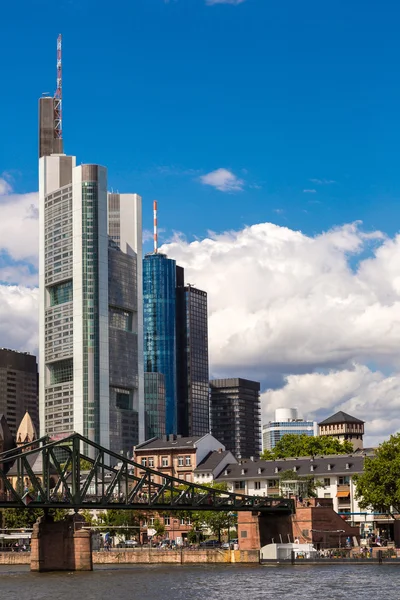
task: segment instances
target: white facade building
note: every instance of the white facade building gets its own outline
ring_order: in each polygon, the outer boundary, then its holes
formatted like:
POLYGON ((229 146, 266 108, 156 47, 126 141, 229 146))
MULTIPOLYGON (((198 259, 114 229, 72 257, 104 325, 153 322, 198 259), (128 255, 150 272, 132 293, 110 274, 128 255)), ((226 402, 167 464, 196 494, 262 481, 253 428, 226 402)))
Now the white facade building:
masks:
MULTIPOLYGON (((41 156, 39 163, 39 292, 40 296, 39 345, 40 372, 39 401, 41 435, 48 434, 54 437, 61 437, 74 431, 117 452, 130 450, 144 435, 144 405, 142 343, 142 297, 141 198, 135 195, 124 197, 119 214, 122 243, 116 243, 109 238, 107 179, 106 168, 96 165, 76 165, 76 157, 61 155, 41 156)), ((114 223, 118 217, 113 211, 114 223)))

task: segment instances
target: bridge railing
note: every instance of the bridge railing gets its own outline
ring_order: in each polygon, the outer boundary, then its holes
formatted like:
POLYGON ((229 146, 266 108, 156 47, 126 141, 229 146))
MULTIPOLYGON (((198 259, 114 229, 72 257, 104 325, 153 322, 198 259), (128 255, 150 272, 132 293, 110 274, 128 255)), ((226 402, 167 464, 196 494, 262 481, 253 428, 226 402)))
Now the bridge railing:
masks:
POLYGON ((0 454, 0 506, 38 508, 63 507, 76 508, 116 508, 172 510, 243 510, 281 512, 294 512, 293 501, 281 498, 269 498, 239 494, 185 481, 144 466, 113 452, 75 433, 61 440, 54 441, 44 438, 0 454), (82 470, 82 461, 90 468, 82 470))

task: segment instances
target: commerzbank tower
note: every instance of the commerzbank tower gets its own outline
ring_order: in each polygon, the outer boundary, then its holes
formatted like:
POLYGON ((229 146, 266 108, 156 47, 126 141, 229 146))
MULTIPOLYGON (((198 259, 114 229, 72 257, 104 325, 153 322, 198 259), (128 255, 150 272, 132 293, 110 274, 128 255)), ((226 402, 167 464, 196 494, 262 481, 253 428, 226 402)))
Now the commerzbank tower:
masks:
POLYGON ((57 42, 57 90, 54 97, 44 96, 39 100, 39 282, 40 304, 39 335, 40 385, 39 399, 40 433, 58 439, 74 431, 118 453, 132 454, 133 446, 144 438, 143 314, 142 285, 142 198, 136 194, 107 193, 107 168, 94 164, 76 164, 76 157, 64 154, 62 130, 62 40, 60 35, 57 42))

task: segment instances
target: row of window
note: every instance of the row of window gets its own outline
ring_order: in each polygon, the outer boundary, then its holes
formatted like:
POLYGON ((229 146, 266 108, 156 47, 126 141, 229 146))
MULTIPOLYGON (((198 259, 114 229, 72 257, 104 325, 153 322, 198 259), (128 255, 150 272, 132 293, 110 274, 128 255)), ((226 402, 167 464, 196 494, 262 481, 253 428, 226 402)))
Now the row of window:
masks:
MULTIPOLYGON (((164 516, 163 518, 159 518, 153 517, 146 519, 142 522, 142 527, 153 526, 158 519, 159 522, 163 521, 165 526, 170 526, 171 524, 171 518, 168 516, 164 516)), ((179 519, 173 519, 176 524, 179 520, 180 525, 186 525, 190 526, 192 524, 190 518, 181 518, 179 519)))
MULTIPOLYGON (((178 456, 178 466, 182 467, 185 466, 191 466, 191 456, 178 456)), ((154 467, 155 465, 154 457, 143 457, 141 460, 141 465, 145 467, 154 467)), ((161 467, 169 467, 169 457, 165 456, 161 458, 161 467)))

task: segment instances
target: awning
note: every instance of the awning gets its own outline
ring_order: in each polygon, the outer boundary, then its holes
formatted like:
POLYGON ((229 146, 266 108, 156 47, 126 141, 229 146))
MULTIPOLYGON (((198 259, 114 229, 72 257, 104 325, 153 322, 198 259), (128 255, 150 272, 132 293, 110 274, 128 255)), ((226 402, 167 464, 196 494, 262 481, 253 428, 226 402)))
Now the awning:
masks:
POLYGON ((348 491, 338 491, 337 493, 337 497, 346 498, 350 497, 350 492, 348 491))

